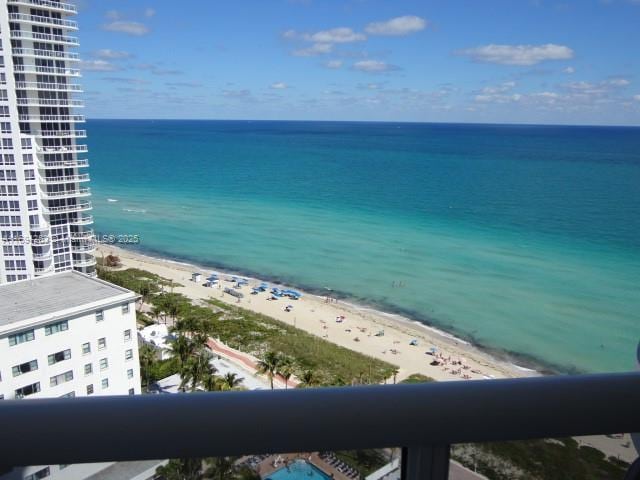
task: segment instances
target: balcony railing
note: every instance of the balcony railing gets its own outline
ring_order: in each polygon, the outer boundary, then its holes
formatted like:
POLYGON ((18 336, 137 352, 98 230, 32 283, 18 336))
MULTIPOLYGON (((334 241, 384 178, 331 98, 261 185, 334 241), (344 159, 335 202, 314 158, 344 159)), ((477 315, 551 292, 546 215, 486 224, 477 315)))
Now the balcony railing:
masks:
POLYGON ((14 56, 42 57, 54 58, 59 59, 63 59, 69 61, 79 61, 79 55, 74 52, 57 51, 53 50, 39 49, 23 48, 19 47, 15 47, 11 49, 14 56))
POLYGON ((68 3, 63 3, 55 2, 47 0, 8 0, 8 4, 22 5, 27 6, 35 6, 42 7, 54 10, 66 12, 71 13, 77 13, 77 9, 75 5, 68 3))
POLYGON ((19 121, 24 122, 55 122, 53 123, 61 122, 84 123, 86 118, 82 115, 42 115, 37 113, 32 115, 19 115, 19 121))
POLYGON ((88 231, 78 232, 71 232, 70 235, 71 239, 78 240, 84 240, 93 238, 94 234, 94 230, 86 230, 88 231))
POLYGON ((79 39, 75 37, 70 36, 46 34, 44 33, 33 32, 18 30, 12 30, 10 35, 12 39, 25 39, 35 41, 44 41, 69 45, 74 46, 79 46, 79 39))
POLYGON ((78 92, 82 92, 82 87, 77 84, 56 83, 40 82, 16 82, 16 89, 31 90, 55 91, 78 92))
MULTIPOLYGON (((83 202, 75 205, 55 206, 48 207, 48 206, 42 208, 47 213, 70 213, 74 212, 91 210, 92 206, 91 202, 83 202)), ((81 224, 72 222, 74 221, 69 221, 70 224, 81 224)))
POLYGON ((84 107, 84 102, 80 100, 58 99, 25 98, 17 98, 17 104, 21 106, 34 106, 39 107, 43 106, 64 107, 84 107))
POLYGON ((50 130, 42 130, 34 133, 35 136, 43 138, 86 138, 86 130, 50 130))
POLYGON ((440 382, 431 384, 189 394, 125 396, 65 399, 6 400, 0 403, 0 443, 3 447, 3 457, 16 466, 174 458, 192 458, 252 454, 364 449, 403 446, 402 479, 447 479, 449 467, 449 449, 452 444, 605 434, 640 430, 640 373, 549 377, 461 382, 440 382), (38 425, 38 435, 29 436, 29 449, 15 439, 23 437, 25 425, 38 425), (122 425, 131 425, 122 437, 122 425))
POLYGON ((52 192, 42 192, 42 197, 46 199, 68 198, 75 197, 85 197, 90 196, 91 193, 90 188, 86 187, 72 190, 68 190, 52 192))
POLYGON ((19 13, 9 13, 9 19, 15 21, 37 24, 54 25, 74 30, 78 30, 77 22, 74 21, 42 16, 25 14, 19 13))
POLYGON ((38 147, 37 151, 44 154, 61 153, 65 153, 88 152, 88 148, 87 145, 70 145, 66 146, 58 146, 38 147))
POLYGON ((85 182, 90 181, 89 174, 77 174, 79 175, 74 175, 51 177, 41 177, 41 183, 46 184, 59 184, 72 182, 76 183, 77 182, 85 182))
POLYGON ((70 168, 74 168, 89 167, 89 161, 85 159, 81 160, 57 161, 38 162, 39 169, 47 169, 70 168))
POLYGON ((73 260, 73 264, 74 268, 84 268, 94 266, 96 265, 96 261, 94 257, 90 256, 86 258, 81 260, 73 260))
POLYGON ((39 66, 29 65, 22 65, 14 64, 14 71, 16 72, 28 74, 48 74, 68 76, 73 77, 77 77, 81 76, 79 69, 75 69, 58 67, 39 66))
POLYGON ((93 223, 93 217, 90 215, 85 215, 87 216, 83 216, 76 219, 71 219, 68 221, 69 225, 88 225, 93 223))

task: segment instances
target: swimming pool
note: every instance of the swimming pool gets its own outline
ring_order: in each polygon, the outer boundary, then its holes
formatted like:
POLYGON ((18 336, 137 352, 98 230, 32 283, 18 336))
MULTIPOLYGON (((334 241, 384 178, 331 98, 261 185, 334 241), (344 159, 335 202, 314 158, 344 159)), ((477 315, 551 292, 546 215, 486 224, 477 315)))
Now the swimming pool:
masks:
POLYGON ((315 466, 303 460, 296 460, 288 466, 275 471, 263 479, 266 480, 306 480, 310 479, 321 480, 329 480, 331 477, 327 475, 315 466))

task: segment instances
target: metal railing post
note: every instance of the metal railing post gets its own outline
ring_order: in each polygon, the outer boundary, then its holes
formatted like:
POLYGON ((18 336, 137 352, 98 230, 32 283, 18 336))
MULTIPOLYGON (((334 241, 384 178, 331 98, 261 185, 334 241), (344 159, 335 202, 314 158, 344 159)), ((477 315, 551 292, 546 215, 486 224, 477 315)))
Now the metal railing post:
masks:
POLYGON ((402 448, 401 475, 401 480, 447 480, 449 476, 450 452, 450 445, 433 445, 431 446, 407 447, 402 448))

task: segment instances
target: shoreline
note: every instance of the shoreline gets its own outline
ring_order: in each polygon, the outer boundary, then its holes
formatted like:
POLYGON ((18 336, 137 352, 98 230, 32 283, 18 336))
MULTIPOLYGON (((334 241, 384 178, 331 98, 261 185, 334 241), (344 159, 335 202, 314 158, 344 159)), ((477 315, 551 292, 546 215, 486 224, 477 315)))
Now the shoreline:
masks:
MULTIPOLYGON (((369 302, 365 299, 357 297, 341 291, 332 290, 332 296, 351 308, 366 313, 387 317, 394 321, 416 328, 421 331, 426 330, 440 336, 466 345, 485 354, 494 361, 512 366, 516 371, 523 372, 528 376, 537 375, 576 374, 590 373, 573 366, 564 366, 551 363, 530 355, 486 345, 476 340, 472 335, 448 330, 434 319, 420 314, 409 309, 405 309, 379 302, 369 302)), ((206 271, 213 271, 225 275, 236 275, 260 282, 265 282, 294 288, 308 295, 322 297, 323 288, 297 283, 289 283, 284 279, 277 276, 262 275, 251 270, 233 267, 213 262, 203 263, 188 257, 175 257, 159 250, 109 245, 99 245, 102 250, 110 248, 146 257, 152 260, 173 264, 181 267, 206 271)))
POLYGON ((198 263, 163 257, 161 252, 152 252, 112 245, 99 245, 97 255, 115 254, 120 258, 123 268, 140 268, 173 280, 184 286, 174 289, 194 300, 212 298, 264 314, 290 324, 292 315, 294 326, 344 347, 391 363, 399 367, 398 379, 402 379, 414 373, 421 373, 437 380, 457 380, 467 376, 471 379, 506 378, 541 375, 543 372, 504 359, 463 338, 399 313, 389 312, 355 302, 350 298, 331 292, 335 302, 328 303, 317 293, 317 289, 299 288, 304 295, 302 299, 293 302, 295 315, 282 314, 283 310, 276 308, 284 302, 261 301, 264 294, 259 297, 247 294, 239 304, 216 288, 208 288, 192 282, 190 278, 191 271, 199 271, 204 274, 213 271, 221 275, 241 275, 249 279, 250 287, 264 281, 285 287, 292 287, 279 280, 244 274, 235 269, 215 267, 206 267, 198 263), (451 374, 449 367, 442 368, 429 365, 434 357, 425 355, 425 349, 435 347, 444 358, 456 365, 458 359, 463 359, 465 372, 460 366, 456 374, 451 374), (346 313, 346 323, 336 324, 331 320, 346 313), (409 346, 409 340, 418 339, 419 347, 409 346), (384 336, 371 335, 374 329, 385 332, 384 336), (354 322, 361 325, 354 325, 361 333, 353 332, 354 322), (376 349, 372 344, 372 338, 376 338, 376 349))

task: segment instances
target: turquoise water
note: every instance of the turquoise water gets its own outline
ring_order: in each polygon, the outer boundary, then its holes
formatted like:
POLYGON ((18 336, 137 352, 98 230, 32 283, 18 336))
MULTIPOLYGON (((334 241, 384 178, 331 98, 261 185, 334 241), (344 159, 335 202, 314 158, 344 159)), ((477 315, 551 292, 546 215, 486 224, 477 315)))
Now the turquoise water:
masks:
POLYGON ((265 480, 302 480, 313 479, 317 480, 330 479, 330 477, 314 466, 304 461, 294 461, 289 467, 285 467, 277 470, 268 476, 265 480))
POLYGON ((640 337, 640 129, 622 128, 300 122, 90 121, 88 125, 94 210, 98 232, 141 235, 140 249, 146 252, 241 271, 310 289, 329 287, 358 302, 407 315, 469 339, 485 347, 563 371, 616 371, 634 369, 635 347, 640 337))

